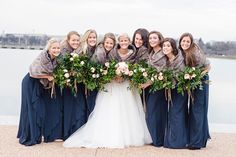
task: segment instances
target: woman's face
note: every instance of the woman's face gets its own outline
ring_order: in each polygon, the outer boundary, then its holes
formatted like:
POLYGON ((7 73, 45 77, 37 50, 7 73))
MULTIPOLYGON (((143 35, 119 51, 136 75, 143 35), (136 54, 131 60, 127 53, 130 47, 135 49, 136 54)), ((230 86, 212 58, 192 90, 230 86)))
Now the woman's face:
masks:
POLYGON ((127 49, 130 43, 129 39, 126 37, 121 36, 119 39, 119 44, 122 49, 127 49))
POLYGON ((143 44, 143 40, 141 35, 137 33, 135 36, 135 42, 134 40, 135 47, 140 48, 143 44))
POLYGON ((104 42, 104 47, 106 51, 108 51, 112 50, 112 49, 114 46, 114 41, 110 38, 106 38, 104 42))
POLYGON ((68 42, 70 46, 74 49, 77 49, 79 47, 80 41, 79 42, 80 38, 78 35, 74 34, 72 36, 71 34, 69 41, 68 42))
POLYGON ((87 42, 89 46, 94 47, 95 46, 97 41, 97 37, 95 33, 90 33, 88 37, 87 42))
POLYGON ((191 44, 191 40, 189 36, 186 36, 182 38, 180 45, 181 47, 184 51, 189 49, 191 44))
POLYGON ((48 51, 52 58, 53 58, 57 57, 60 53, 60 44, 57 42, 56 42, 52 44, 51 45, 48 51))
POLYGON ((166 55, 171 54, 173 50, 173 49, 170 42, 169 41, 165 41, 163 44, 163 53, 166 55))
POLYGON ((157 34, 153 33, 154 34, 150 34, 149 37, 149 43, 152 48, 153 48, 159 45, 160 43, 160 42, 159 38, 157 34))

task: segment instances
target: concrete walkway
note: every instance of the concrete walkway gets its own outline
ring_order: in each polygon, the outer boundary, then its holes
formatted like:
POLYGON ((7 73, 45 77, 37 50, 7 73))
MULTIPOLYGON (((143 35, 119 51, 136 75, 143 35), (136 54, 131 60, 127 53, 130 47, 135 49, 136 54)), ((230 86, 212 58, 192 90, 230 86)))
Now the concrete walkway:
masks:
POLYGON ((8 126, 0 125, 0 157, 236 157, 236 134, 224 133, 211 133, 212 138, 208 143, 207 148, 199 150, 176 149, 158 148, 152 146, 136 147, 129 148, 123 149, 98 149, 76 148, 70 149, 62 147, 62 142, 60 141, 49 143, 43 143, 33 146, 27 147, 19 144, 16 137, 17 131, 17 126, 8 126))

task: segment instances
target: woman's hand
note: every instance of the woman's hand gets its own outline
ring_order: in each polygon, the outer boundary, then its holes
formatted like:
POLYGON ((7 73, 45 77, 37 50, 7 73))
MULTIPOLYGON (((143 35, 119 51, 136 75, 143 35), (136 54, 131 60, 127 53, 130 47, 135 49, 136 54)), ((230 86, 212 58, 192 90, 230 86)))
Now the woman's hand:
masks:
POLYGON ((49 76, 46 78, 50 81, 53 81, 54 79, 54 77, 53 76, 49 76))
POLYGON ((121 83, 125 80, 121 77, 118 76, 114 78, 115 81, 119 83, 121 83))
POLYGON ((151 81, 149 81, 145 83, 140 85, 141 88, 144 89, 151 85, 152 84, 151 81))

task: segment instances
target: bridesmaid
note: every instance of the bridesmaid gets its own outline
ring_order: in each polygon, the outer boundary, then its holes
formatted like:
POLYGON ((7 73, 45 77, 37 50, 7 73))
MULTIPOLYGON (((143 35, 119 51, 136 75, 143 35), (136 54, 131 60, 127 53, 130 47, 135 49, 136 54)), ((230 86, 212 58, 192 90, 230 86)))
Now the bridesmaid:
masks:
MULTIPOLYGON (((203 83, 203 90, 198 90, 200 89, 195 90, 193 94, 194 100, 193 104, 190 100, 189 123, 189 140, 188 145, 189 149, 199 149, 205 147, 206 147, 207 141, 210 137, 208 125, 208 120, 207 116, 208 110, 209 88, 209 85, 205 83, 203 83)), ((200 48, 193 40, 193 36, 189 33, 185 33, 181 35, 179 42, 179 47, 183 54, 186 66, 193 67, 204 67, 204 69, 202 73, 208 73, 210 69, 210 64, 209 60, 206 59, 206 57, 200 48)), ((209 76, 207 75, 203 78, 203 82, 209 80, 209 76)))
MULTIPOLYGON (((81 46, 82 54, 87 55, 90 59, 91 61, 97 45, 97 34, 95 30, 91 29, 88 29, 84 34, 81 39, 81 46)), ((99 90, 95 89, 92 91, 87 91, 86 99, 87 105, 87 116, 89 116, 93 110, 95 105, 96 98, 98 91, 99 90)))
POLYGON ((137 29, 134 33, 132 41, 132 45, 134 45, 136 49, 137 52, 136 57, 136 62, 144 61, 145 63, 148 59, 148 48, 147 50, 148 44, 148 33, 149 33, 146 29, 142 28, 138 28, 140 29, 137 29))
POLYGON ((53 88, 52 85, 53 78, 52 73, 57 64, 55 58, 59 55, 60 51, 60 45, 57 39, 52 38, 48 42, 46 46, 44 51, 40 53, 40 54, 31 65, 29 72, 24 78, 22 82, 22 88, 21 109, 19 127, 17 138, 19 138, 19 142, 24 145, 28 146, 41 143, 43 135, 46 142, 60 138, 61 138, 62 132, 61 133, 60 108, 59 101, 60 97, 56 97, 55 99, 51 99, 51 94, 49 88, 53 88), (47 133, 48 130, 52 131, 51 135, 51 139, 48 138, 47 133), (54 130, 49 128, 49 123, 59 130, 54 130))
MULTIPOLYGON (((137 52, 136 57, 136 63, 142 62, 147 63, 149 57, 148 50, 148 36, 149 32, 146 29, 142 28, 138 28, 134 33, 132 43, 135 47, 137 52)), ((145 101, 149 94, 148 88, 144 89, 143 89, 141 94, 140 94, 142 102, 144 107, 146 107, 146 101, 145 101)))
MULTIPOLYGON (((87 108, 85 94, 85 87, 83 83, 77 84, 78 89, 76 94, 75 96, 69 88, 64 88, 63 91, 63 97, 62 95, 63 103, 63 118, 64 122, 63 127, 63 134, 64 132, 63 140, 65 140, 79 128, 86 123, 87 119, 87 108)), ((67 34, 67 38, 63 42, 61 48, 61 52, 63 56, 67 53, 77 53, 81 56, 81 53, 79 49, 80 41, 80 36, 76 31, 72 31, 67 34)))
MULTIPOLYGON (((165 133, 164 143, 164 147, 171 148, 186 148, 188 138, 187 135, 188 132, 187 127, 187 106, 188 98, 186 93, 183 97, 182 95, 177 93, 177 89, 176 88, 171 90, 171 101, 169 105, 169 108, 167 122, 165 133)), ((167 58, 167 69, 172 70, 175 74, 182 70, 185 66, 184 59, 181 52, 177 50, 176 42, 174 39, 170 38, 165 38, 162 46, 163 52, 166 56, 167 58)))
POLYGON ((112 33, 106 33, 104 36, 104 37, 101 43, 99 43, 92 58, 92 60, 101 64, 104 64, 110 60, 109 55, 110 51, 113 49, 116 44, 116 39, 114 34, 112 33))
MULTIPOLYGON (((164 142, 164 138, 165 130, 167 115, 167 106, 168 108, 167 102, 165 98, 165 91, 163 88, 162 90, 158 90, 152 93, 149 93, 149 95, 146 99, 147 104, 146 119, 149 130, 152 137, 153 145, 157 147, 163 146, 164 142)), ((149 42, 149 57, 148 64, 153 67, 157 69, 157 71, 159 71, 163 70, 166 66, 167 59, 162 50, 162 45, 164 38, 162 34, 160 32, 156 31, 151 31, 148 36, 149 42)), ((146 84, 142 85, 142 88, 145 88, 151 85, 151 84, 152 83, 148 82, 146 84)))

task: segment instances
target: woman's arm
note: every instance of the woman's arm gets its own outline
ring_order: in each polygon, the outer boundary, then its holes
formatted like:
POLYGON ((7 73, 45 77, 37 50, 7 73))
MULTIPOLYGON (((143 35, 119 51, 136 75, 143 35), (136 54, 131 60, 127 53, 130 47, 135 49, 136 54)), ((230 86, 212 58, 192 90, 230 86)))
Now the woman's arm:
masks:
POLYGON ((140 85, 141 88, 144 89, 151 85, 152 83, 150 79, 149 81, 148 81, 145 83, 140 85))
POLYGON ((210 64, 205 67, 204 68, 201 74, 205 75, 205 74, 209 72, 211 68, 210 64))
POLYGON ((30 77, 37 78, 41 79, 39 78, 45 78, 49 80, 50 81, 51 81, 55 78, 54 77, 50 75, 45 75, 47 74, 43 75, 34 75, 30 74, 30 77))

